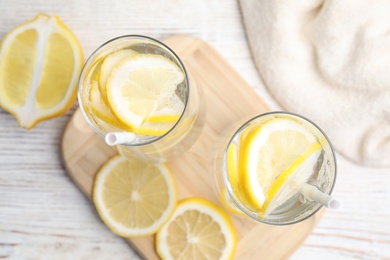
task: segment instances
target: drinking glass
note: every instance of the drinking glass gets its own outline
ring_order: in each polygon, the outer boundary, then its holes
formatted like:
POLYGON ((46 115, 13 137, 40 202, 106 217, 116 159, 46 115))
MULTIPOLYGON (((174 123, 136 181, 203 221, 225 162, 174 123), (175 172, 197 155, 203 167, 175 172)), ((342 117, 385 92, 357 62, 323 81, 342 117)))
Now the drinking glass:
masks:
MULTIPOLYGON (((221 202, 229 211, 236 213, 245 217, 249 217, 259 222, 275 225, 284 225, 293 224, 304 220, 315 214, 323 205, 315 201, 308 199, 299 192, 299 187, 295 188, 297 192, 289 199, 277 207, 270 213, 266 214, 249 203, 245 194, 247 186, 245 186, 239 169, 237 175, 229 174, 228 155, 228 149, 232 143, 237 149, 238 163, 237 168, 244 167, 240 164, 240 148, 242 148, 242 141, 241 136, 246 134, 252 129, 261 128, 266 124, 272 120, 286 119, 295 122, 304 129, 312 134, 320 145, 319 155, 314 164, 309 166, 308 170, 314 172, 306 182, 317 188, 321 193, 330 195, 334 186, 336 178, 336 158, 331 144, 328 138, 320 128, 308 119, 296 114, 285 112, 271 112, 256 116, 243 124, 226 138, 225 137, 222 145, 215 158, 213 175, 215 184, 215 191, 221 202)), ((295 177, 296 185, 300 185, 299 176, 304 174, 302 169, 295 177)), ((257 172, 258 176, 264 173, 257 172)), ((291 142, 295 141, 292 136, 291 142)), ((267 153, 262 155, 266 157, 267 153)), ((272 163, 278 163, 277 161, 272 163)))
POLYGON ((122 50, 132 50, 142 54, 149 54, 160 55, 168 59, 177 65, 184 75, 184 81, 177 86, 175 93, 184 104, 184 108, 179 118, 169 131, 160 136, 153 136, 136 134, 135 139, 130 142, 121 144, 115 146, 119 153, 130 158, 136 158, 153 163, 158 163, 167 161, 181 154, 191 147, 199 135, 204 122, 204 118, 205 108, 202 97, 202 90, 200 84, 195 78, 191 76, 178 56, 167 46, 163 43, 155 39, 146 36, 136 35, 125 35, 110 40, 102 45, 90 55, 81 72, 79 80, 78 99, 81 111, 89 125, 104 139, 108 133, 117 132, 124 132, 128 131, 121 125, 111 123, 114 116, 102 116, 98 109, 94 109, 89 98, 92 86, 99 83, 99 72, 103 62, 107 56, 122 50))

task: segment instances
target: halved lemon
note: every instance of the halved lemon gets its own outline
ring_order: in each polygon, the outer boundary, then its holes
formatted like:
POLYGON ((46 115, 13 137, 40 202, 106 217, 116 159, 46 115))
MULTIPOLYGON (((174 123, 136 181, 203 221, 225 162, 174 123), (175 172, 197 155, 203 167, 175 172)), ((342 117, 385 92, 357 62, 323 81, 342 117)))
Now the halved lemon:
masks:
POLYGON ((126 125, 136 133, 142 123, 156 111, 160 104, 165 102, 165 100, 174 94, 178 84, 182 82, 184 78, 183 72, 175 63, 161 55, 149 54, 139 54, 134 57, 122 59, 111 71, 106 84, 107 98, 112 111, 121 122, 126 125))
POLYGON ((203 199, 193 198, 181 201, 177 206, 171 218, 158 232, 156 236, 156 248, 157 252, 162 259, 233 259, 237 241, 235 229, 227 213, 214 204, 203 199))
POLYGON ((177 198, 175 185, 170 172, 167 167, 161 164, 150 164, 135 160, 130 160, 121 156, 116 156, 106 162, 96 175, 93 191, 93 201, 100 216, 104 223, 116 234, 125 237, 145 236, 155 233, 168 219, 171 215, 175 207, 177 198))
POLYGON ((29 129, 41 121, 64 114, 73 104, 76 98, 76 89, 78 77, 83 64, 83 56, 81 47, 76 37, 57 16, 50 16, 39 13, 35 18, 16 27, 5 36, 2 42, 0 53, 0 106, 15 116, 20 126, 29 129))
POLYGON ((299 123, 290 119, 283 119, 277 118, 261 124, 257 127, 253 127, 250 132, 245 135, 245 138, 240 140, 240 159, 239 176, 243 184, 242 191, 250 204, 255 210, 260 210, 263 206, 267 198, 269 189, 275 180, 280 175, 300 156, 306 152, 316 141, 315 136, 299 123))

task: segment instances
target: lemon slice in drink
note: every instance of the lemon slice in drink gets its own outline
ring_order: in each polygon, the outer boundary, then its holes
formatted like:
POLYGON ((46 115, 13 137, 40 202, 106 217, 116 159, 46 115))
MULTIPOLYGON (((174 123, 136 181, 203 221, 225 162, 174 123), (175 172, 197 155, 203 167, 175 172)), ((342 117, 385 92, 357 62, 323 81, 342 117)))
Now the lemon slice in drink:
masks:
POLYGON ((296 194, 298 193, 303 183, 307 183, 309 179, 314 173, 314 168, 316 165, 322 149, 320 143, 315 142, 301 155, 280 175, 277 178, 272 184, 270 188, 267 193, 266 199, 261 211, 265 215, 262 217, 267 217, 271 213, 277 208, 288 200, 296 194))
POLYGON ((99 82, 99 86, 100 92, 104 100, 105 98, 106 100, 106 83, 110 73, 113 67, 119 63, 123 58, 130 58, 134 57, 137 53, 136 51, 129 49, 124 49, 110 54, 105 58, 100 68, 99 82))
POLYGON ((96 175, 93 190, 93 201, 100 216, 104 223, 116 234, 124 237, 145 236, 155 233, 168 219, 171 215, 176 205, 176 189, 171 175, 167 167, 161 164, 150 164, 139 161, 127 159, 121 156, 116 156, 106 162, 96 175))
POLYGON ((297 122, 289 119, 272 119, 256 127, 252 127, 248 133, 243 133, 244 138, 240 142, 240 158, 239 177, 242 178, 244 187, 242 191, 251 206, 256 210, 260 210, 263 206, 266 200, 268 191, 275 179, 309 148, 316 142, 315 136, 297 122))
POLYGON ((158 232, 156 236, 156 248, 157 252, 162 259, 233 259, 237 241, 235 230, 229 217, 222 209, 210 202, 202 199, 194 198, 181 201, 177 206, 171 218, 158 232))
POLYGON ((142 135, 155 136, 161 136, 168 132, 174 125, 174 123, 168 123, 170 122, 162 123, 156 123, 158 122, 153 123, 149 122, 145 122, 138 128, 137 133, 142 135))
POLYGON ((89 101, 87 107, 91 112, 93 114, 98 118, 107 124, 117 128, 122 128, 123 126, 112 112, 106 101, 103 99, 100 91, 98 85, 100 84, 96 81, 93 81, 90 89, 89 96, 89 101))
POLYGON ((0 106, 15 116, 20 126, 29 129, 41 121, 64 114, 73 104, 76 98, 76 89, 79 73, 83 64, 83 56, 81 47, 76 37, 62 22, 58 17, 39 14, 32 20, 18 26, 5 35, 1 45, 0 54, 0 106))
POLYGON ((228 192, 226 188, 227 187, 223 187, 220 196, 220 200, 222 204, 229 212, 242 215, 245 215, 234 203, 230 197, 228 192))
MULTIPOLYGON (((232 142, 229 146, 227 152, 226 160, 227 166, 227 173, 230 184, 233 192, 233 196, 237 197, 238 200, 246 201, 241 194, 239 185, 238 164, 238 152, 236 143, 232 142)), ((223 187, 220 197, 222 203, 230 212, 243 215, 243 211, 239 210, 230 197, 229 193, 226 187, 223 187)))
POLYGON ((173 93, 171 96, 163 100, 158 106, 155 112, 146 119, 147 122, 157 122, 161 123, 166 122, 176 122, 179 120, 182 113, 184 109, 184 104, 182 100, 175 94, 177 93, 173 93))
POLYGON ((227 152, 227 159, 226 157, 227 163, 227 170, 229 181, 230 182, 233 189, 237 189, 238 187, 238 155, 237 146, 236 144, 232 142, 229 146, 227 152))
POLYGON ((136 133, 141 124, 155 112, 159 105, 161 103, 168 98, 175 92, 177 85, 183 81, 184 75, 182 71, 175 63, 161 55, 149 54, 139 54, 132 58, 124 58, 112 69, 107 81, 106 86, 107 96, 109 104, 113 112, 119 120, 130 128, 136 133))

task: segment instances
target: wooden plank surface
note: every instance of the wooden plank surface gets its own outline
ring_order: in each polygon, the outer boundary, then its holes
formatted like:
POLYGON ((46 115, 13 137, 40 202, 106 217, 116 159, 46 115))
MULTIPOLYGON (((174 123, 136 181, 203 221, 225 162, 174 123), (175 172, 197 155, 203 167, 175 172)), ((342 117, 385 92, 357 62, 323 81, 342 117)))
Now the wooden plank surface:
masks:
MULTIPOLYGON (((213 160, 218 149, 215 145, 225 138, 221 133, 233 126, 238 122, 243 122, 256 115, 269 111, 263 102, 252 90, 237 72, 211 47, 205 42, 191 36, 174 36, 163 41, 175 51, 185 64, 186 68, 199 84, 203 91, 203 99, 207 109, 205 124, 199 139, 187 153, 169 162, 168 166, 173 173, 177 188, 179 200, 190 197, 202 197, 215 203, 220 204, 213 188, 213 160)), ((232 219, 237 232, 238 240, 237 259, 250 259, 256 257, 267 259, 277 259, 289 257, 312 231, 321 214, 295 225, 281 227, 262 224, 252 220, 231 214, 232 219)), ((86 122, 78 109, 65 130, 62 142, 62 150, 65 166, 72 179, 80 188, 87 197, 91 198, 94 176, 103 163, 116 152, 104 143, 103 138, 97 135, 86 122)), ((158 259, 154 247, 154 236, 142 238, 132 238, 126 240, 146 259, 158 259)))
MULTIPOLYGON (((19 128, 14 118, 9 114, 0 108, 0 259, 113 259, 140 259, 124 240, 112 234, 101 222, 95 212, 94 208, 69 178, 64 168, 60 154, 61 137, 65 127, 77 106, 76 103, 72 110, 62 117, 43 122, 30 131, 19 128)), ((15 26, 33 17, 38 13, 57 14, 79 39, 86 58, 102 43, 117 36, 127 34, 143 34, 159 39, 178 34, 189 34, 194 35, 206 41, 218 50, 259 96, 273 109, 279 109, 257 72, 252 60, 241 21, 240 11, 236 0, 200 0, 196 1, 180 0, 166 0, 162 1, 146 0, 118 0, 114 1, 98 0, 72 0, 64 1, 42 0, 1 0, 0 39, 15 26)), ((349 162, 338 155, 338 176, 334 193, 342 202, 342 208, 337 211, 326 211, 323 217, 311 234, 290 258, 294 260, 309 259, 390 259, 390 186, 389 169, 378 169, 362 167, 349 162)))

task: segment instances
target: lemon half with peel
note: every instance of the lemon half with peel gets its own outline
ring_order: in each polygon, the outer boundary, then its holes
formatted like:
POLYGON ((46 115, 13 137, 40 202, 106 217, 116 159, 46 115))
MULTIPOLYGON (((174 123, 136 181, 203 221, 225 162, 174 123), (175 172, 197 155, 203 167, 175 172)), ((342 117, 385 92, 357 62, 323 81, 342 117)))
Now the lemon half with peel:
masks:
POLYGON ((33 19, 18 26, 5 35, 2 41, 0 53, 0 106, 15 116, 20 126, 29 129, 35 126, 38 122, 64 114, 73 104, 76 98, 76 89, 78 77, 83 64, 84 59, 80 45, 76 37, 57 16, 51 16, 40 14, 33 19))
POLYGON ((107 80, 106 86, 107 98, 110 106, 113 112, 120 121, 131 129, 136 133, 140 126, 158 109, 159 105, 174 94, 178 84, 184 80, 184 73, 175 63, 161 55, 149 54, 139 54, 134 57, 122 59, 111 71, 107 80))
POLYGON ((239 176, 242 181, 241 191, 244 193, 245 197, 252 208, 257 211, 261 211, 268 196, 268 192, 275 180, 316 142, 315 136, 299 123, 293 120, 276 118, 263 123, 256 127, 251 127, 251 131, 245 134, 245 138, 240 140, 239 170, 239 176))
POLYGON ((151 164, 136 160, 130 160, 122 156, 115 156, 106 162, 96 175, 93 190, 93 201, 100 216, 104 223, 116 234, 125 237, 133 237, 150 235, 158 231, 161 227, 169 218, 173 212, 175 207, 177 198, 175 185, 170 172, 167 167, 162 164, 151 164))
POLYGON ((233 259, 237 241, 235 229, 227 213, 214 204, 203 199, 195 198, 190 198, 179 202, 171 218, 158 232, 156 236, 156 251, 162 259, 233 259))

